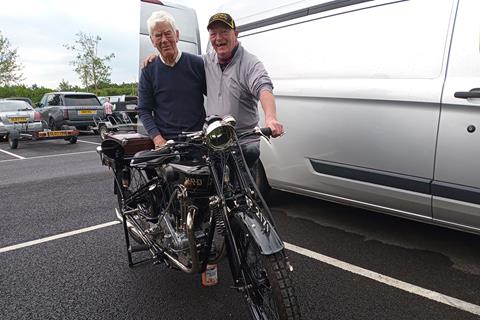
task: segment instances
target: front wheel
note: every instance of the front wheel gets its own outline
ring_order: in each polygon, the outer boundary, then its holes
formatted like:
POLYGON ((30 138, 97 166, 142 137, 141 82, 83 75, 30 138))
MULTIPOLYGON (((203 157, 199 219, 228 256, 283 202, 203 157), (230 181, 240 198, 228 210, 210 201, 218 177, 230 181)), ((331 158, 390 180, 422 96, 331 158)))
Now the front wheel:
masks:
POLYGON ((241 237, 237 241, 238 248, 242 261, 244 278, 243 291, 252 319, 259 320, 275 319, 284 320, 296 320, 301 319, 300 311, 291 277, 291 272, 288 268, 284 252, 283 251, 268 255, 262 255, 252 236, 247 231, 242 234, 236 234, 241 237))

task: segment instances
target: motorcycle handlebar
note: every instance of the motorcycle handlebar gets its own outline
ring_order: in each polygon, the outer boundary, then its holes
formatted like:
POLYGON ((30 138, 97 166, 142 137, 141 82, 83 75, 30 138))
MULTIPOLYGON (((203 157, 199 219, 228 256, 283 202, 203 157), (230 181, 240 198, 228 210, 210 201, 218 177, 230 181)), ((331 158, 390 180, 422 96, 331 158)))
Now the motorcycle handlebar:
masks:
POLYGON ((272 129, 269 127, 263 127, 265 128, 260 128, 260 132, 264 135, 268 137, 271 137, 272 135, 272 129))

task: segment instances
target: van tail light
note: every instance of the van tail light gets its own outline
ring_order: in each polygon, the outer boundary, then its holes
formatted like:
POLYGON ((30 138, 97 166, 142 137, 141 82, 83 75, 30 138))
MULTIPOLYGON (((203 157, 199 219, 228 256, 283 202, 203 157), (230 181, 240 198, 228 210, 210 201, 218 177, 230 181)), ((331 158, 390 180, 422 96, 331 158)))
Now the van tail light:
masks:
POLYGON ((69 110, 65 109, 63 111, 63 119, 69 119, 68 111, 69 110))
POLYGON ((34 121, 41 121, 41 115, 37 110, 34 114, 34 121))

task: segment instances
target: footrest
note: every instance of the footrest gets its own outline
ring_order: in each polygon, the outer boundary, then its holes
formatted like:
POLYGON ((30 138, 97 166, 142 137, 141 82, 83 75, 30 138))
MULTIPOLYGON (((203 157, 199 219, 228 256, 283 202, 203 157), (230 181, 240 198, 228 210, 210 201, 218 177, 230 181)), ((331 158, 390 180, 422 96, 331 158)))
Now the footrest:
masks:
POLYGON ((137 245, 133 246, 130 246, 129 251, 129 252, 133 253, 136 252, 145 251, 149 250, 149 246, 145 245, 137 245))

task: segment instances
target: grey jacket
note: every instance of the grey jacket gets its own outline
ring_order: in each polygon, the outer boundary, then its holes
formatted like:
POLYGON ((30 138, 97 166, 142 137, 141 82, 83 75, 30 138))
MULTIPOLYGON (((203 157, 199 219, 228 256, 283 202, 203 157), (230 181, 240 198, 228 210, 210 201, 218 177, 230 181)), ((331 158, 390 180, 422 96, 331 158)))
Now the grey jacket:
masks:
POLYGON ((247 52, 240 44, 232 60, 222 72, 215 52, 211 52, 203 55, 207 84, 207 115, 232 115, 237 121, 236 129, 241 132, 253 128, 258 125, 259 118, 257 105, 261 90, 273 90, 273 84, 264 67, 257 57, 247 52))

